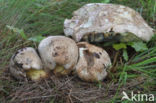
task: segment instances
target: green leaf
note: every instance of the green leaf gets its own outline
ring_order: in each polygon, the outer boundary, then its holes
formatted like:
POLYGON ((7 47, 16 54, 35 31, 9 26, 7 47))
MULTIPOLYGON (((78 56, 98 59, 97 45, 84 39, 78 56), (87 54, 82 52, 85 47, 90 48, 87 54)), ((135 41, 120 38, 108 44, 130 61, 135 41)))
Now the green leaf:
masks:
POLYGON ((36 36, 35 36, 28 39, 28 40, 39 43, 41 40, 45 38, 46 37, 44 37, 40 35, 36 36))
POLYGON ((117 50, 124 49, 128 48, 127 47, 126 44, 122 43, 118 43, 120 44, 113 44, 113 48, 117 50))
POLYGON ((125 61, 128 61, 128 54, 126 49, 124 49, 123 52, 123 57, 125 61))
POLYGON ((111 1, 109 0, 102 0, 101 3, 109 3, 111 1))
POLYGON ((19 29, 12 26, 7 25, 6 27, 14 32, 18 34, 20 34, 23 39, 27 40, 27 38, 26 34, 25 34, 23 29, 19 29))
POLYGON ((133 42, 128 44, 129 45, 135 49, 137 53, 138 52, 148 50, 148 48, 146 44, 147 43, 144 43, 141 41, 137 42, 133 42))

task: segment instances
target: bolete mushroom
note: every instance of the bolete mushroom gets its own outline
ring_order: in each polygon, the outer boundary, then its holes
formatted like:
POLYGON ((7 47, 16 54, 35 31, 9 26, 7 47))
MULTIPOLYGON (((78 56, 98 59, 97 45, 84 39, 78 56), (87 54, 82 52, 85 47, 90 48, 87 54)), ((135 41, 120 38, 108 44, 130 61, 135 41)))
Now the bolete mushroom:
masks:
POLYGON ((41 41, 38 48, 39 52, 44 63, 47 70, 50 71, 48 70, 53 70, 54 74, 58 76, 66 75, 70 73, 74 68, 77 62, 78 58, 78 48, 74 40, 71 39, 67 37, 63 36, 50 36, 46 38, 41 41))
POLYGON ((43 66, 39 56, 38 55, 34 48, 30 47, 26 47, 26 48, 21 49, 16 52, 12 57, 10 61, 10 66, 9 70, 12 76, 19 80, 28 80, 28 78, 34 81, 38 81, 43 78, 47 77, 47 73, 43 70, 43 66))
POLYGON ((86 40, 84 41, 97 42, 102 42, 106 41, 113 40, 124 42, 135 41, 141 40, 145 41, 149 41, 152 37, 154 35, 153 30, 145 21, 138 12, 128 7, 120 5, 113 4, 95 3, 91 3, 85 5, 73 13, 73 17, 70 19, 66 19, 64 22, 64 32, 66 36, 70 36, 74 38, 77 41, 86 40))
POLYGON ((111 61, 109 56, 106 51, 99 47, 93 45, 86 42, 80 42, 77 44, 79 48, 79 58, 76 68, 76 72, 79 77, 80 78, 85 81, 91 82, 95 82, 102 81, 107 75, 107 69, 109 69, 111 65, 111 61))

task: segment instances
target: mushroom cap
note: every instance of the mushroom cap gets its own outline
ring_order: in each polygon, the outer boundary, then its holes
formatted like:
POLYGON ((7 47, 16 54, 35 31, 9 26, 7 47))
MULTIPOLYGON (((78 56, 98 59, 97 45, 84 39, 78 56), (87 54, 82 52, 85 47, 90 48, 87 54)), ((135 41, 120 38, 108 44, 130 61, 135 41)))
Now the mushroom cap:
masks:
POLYGON ((94 82, 100 81, 104 79, 107 75, 107 71, 106 70, 110 68, 111 62, 110 58, 106 51, 99 47, 93 45, 86 42, 80 42, 77 44, 79 48, 79 58, 78 62, 76 66, 76 73, 78 74, 79 78, 80 78, 85 81, 94 82))
POLYGON ((127 36, 127 33, 133 34, 134 35, 142 40, 147 41, 149 41, 152 37, 154 35, 153 30, 144 20, 139 13, 132 9, 128 7, 120 5, 113 4, 95 3, 91 3, 85 5, 73 13, 73 17, 70 19, 66 19, 64 22, 64 32, 66 36, 72 36, 76 41, 80 41, 85 35, 92 34, 107 33, 112 32, 116 33, 111 36, 115 36, 117 34, 121 34, 121 36, 127 36))
POLYGON ((26 48, 21 49, 16 52, 12 57, 10 61, 10 73, 17 79, 23 80, 21 79, 26 79, 27 75, 26 77, 26 71, 31 70, 29 69, 34 69, 39 70, 43 68, 42 62, 41 62, 40 58, 34 48, 30 47, 26 47, 26 48))
POLYGON ((58 68, 59 69, 58 71, 62 70, 60 68, 60 66, 63 66, 64 69, 70 72, 66 73, 69 74, 74 68, 77 62, 78 58, 78 48, 74 40, 71 39, 67 37, 63 36, 50 36, 46 38, 41 41, 38 47, 39 52, 42 59, 44 63, 47 70, 53 70, 58 68))

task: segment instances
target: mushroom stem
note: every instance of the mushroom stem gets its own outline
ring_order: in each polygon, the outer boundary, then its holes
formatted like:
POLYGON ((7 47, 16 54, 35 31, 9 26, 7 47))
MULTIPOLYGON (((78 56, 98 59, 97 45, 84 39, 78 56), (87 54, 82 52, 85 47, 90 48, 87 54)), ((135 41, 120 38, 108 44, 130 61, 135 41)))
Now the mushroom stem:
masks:
POLYGON ((56 65, 55 69, 53 71, 56 76, 63 76, 69 74, 70 70, 64 68, 64 66, 58 65, 56 65))
POLYGON ((39 81, 39 80, 47 77, 47 73, 43 70, 42 69, 38 70, 34 69, 29 69, 31 70, 27 70, 26 73, 27 77, 34 81, 39 81))

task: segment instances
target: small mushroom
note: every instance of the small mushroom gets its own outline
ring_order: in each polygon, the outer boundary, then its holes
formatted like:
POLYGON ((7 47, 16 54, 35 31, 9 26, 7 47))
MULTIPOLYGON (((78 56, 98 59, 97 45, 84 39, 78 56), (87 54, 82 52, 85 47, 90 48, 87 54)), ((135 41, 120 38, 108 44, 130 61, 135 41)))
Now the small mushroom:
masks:
POLYGON ((10 67, 9 69, 12 76, 19 80, 27 80, 28 78, 34 81, 38 81, 42 78, 43 78, 47 77, 47 73, 43 70, 43 66, 39 56, 38 55, 34 48, 30 47, 26 47, 26 48, 21 49, 16 52, 12 57, 10 61, 10 67))
POLYGON ((154 35, 153 30, 145 21, 138 12, 128 7, 121 5, 112 4, 96 3, 91 3, 85 5, 73 13, 73 17, 70 19, 66 19, 64 22, 64 32, 66 36, 71 36, 77 41, 81 41, 100 42, 111 41, 113 40, 121 42, 138 41, 138 40, 149 41, 152 37, 154 35))
POLYGON ((71 39, 67 37, 63 36, 50 36, 46 38, 41 41, 38 48, 39 52, 44 63, 47 70, 47 71, 52 70, 53 70, 54 74, 58 76, 65 75, 69 74, 74 68, 77 62, 78 58, 78 48, 74 40, 71 39))
POLYGON ((111 61, 109 56, 106 51, 99 47, 93 45, 86 42, 80 42, 77 44, 79 48, 79 58, 76 68, 76 73, 78 74, 79 78, 80 78, 85 81, 91 82, 95 82, 102 81, 107 75, 107 69, 109 69, 111 65, 111 61))

